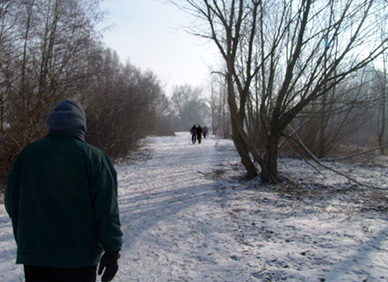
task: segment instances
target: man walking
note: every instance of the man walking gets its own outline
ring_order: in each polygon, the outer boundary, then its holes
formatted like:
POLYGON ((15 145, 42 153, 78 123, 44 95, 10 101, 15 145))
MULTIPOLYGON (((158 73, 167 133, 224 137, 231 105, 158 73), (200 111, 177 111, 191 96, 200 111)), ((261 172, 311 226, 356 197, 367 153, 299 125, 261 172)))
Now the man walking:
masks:
POLYGON ((196 124, 194 124, 190 131, 190 132, 192 136, 192 144, 195 144, 196 143, 197 131, 197 127, 194 125, 196 124))
POLYGON ((205 125, 203 129, 203 136, 205 140, 206 138, 208 133, 208 129, 206 125, 205 125))
POLYGON ((111 281, 117 273, 119 253, 122 242, 117 197, 117 181, 116 172, 107 156, 97 148, 85 143, 86 117, 82 107, 75 101, 65 100, 57 105, 48 116, 46 121, 49 130, 45 139, 27 145, 18 157, 9 176, 5 196, 5 207, 12 221, 17 250, 16 264, 24 264, 26 282, 54 282, 66 281, 79 282, 96 281, 97 264, 100 263, 99 272, 102 276, 102 281, 111 281))
POLYGON ((200 124, 197 129, 197 136, 198 144, 201 144, 203 130, 200 124))

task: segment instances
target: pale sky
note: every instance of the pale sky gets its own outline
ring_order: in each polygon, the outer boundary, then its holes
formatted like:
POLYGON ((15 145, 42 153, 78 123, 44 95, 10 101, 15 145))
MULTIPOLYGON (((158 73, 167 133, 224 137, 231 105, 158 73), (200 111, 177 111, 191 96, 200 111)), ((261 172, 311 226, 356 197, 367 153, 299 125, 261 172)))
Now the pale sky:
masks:
POLYGON ((187 33, 184 28, 193 23, 193 18, 189 15, 163 0, 105 0, 100 6, 109 13, 103 26, 113 25, 112 29, 104 32, 104 41, 106 45, 117 52, 123 64, 127 61, 143 70, 152 70, 165 86, 166 94, 171 95, 172 86, 188 84, 195 86, 202 86, 208 81, 212 66, 216 65, 217 52, 214 43, 187 33))

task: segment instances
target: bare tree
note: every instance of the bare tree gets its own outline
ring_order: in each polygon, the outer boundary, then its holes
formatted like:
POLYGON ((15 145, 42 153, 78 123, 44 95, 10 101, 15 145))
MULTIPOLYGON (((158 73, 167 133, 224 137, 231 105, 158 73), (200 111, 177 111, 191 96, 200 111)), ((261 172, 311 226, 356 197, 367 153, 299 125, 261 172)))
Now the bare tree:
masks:
POLYGON ((6 117, 6 102, 7 98, 6 83, 8 77, 11 76, 11 70, 7 68, 7 62, 10 56, 10 52, 12 49, 12 27, 15 20, 11 15, 14 8, 11 1, 1 1, 0 4, 0 51, 1 49, 0 58, 0 69, 1 67, 0 76, 0 140, 5 129, 6 123, 5 121, 6 117))
POLYGON ((75 98, 79 89, 79 79, 88 75, 87 66, 88 57, 91 53, 92 46, 99 36, 95 30, 95 24, 100 18, 100 13, 96 4, 96 0, 85 0, 81 1, 69 0, 64 1, 22 0, 14 0, 12 1, 1 1, 0 8, 0 42, 2 49, 0 57, 0 91, 1 113, 1 134, 0 153, 2 157, 0 171, 0 179, 4 175, 15 157, 26 144, 44 136, 46 129, 44 120, 48 113, 59 100, 66 98, 75 98))
MULTIPOLYGON (((329 154, 338 154, 341 150, 336 149, 351 144, 350 140, 366 115, 367 109, 372 105, 369 97, 370 77, 369 72, 366 68, 353 74, 352 77, 337 85, 327 92, 324 99, 317 99, 304 108, 304 110, 295 118, 291 124, 294 129, 299 127, 298 134, 309 151, 320 158, 327 158, 329 154), (324 114, 321 113, 324 108, 324 114)), ((303 151, 299 153, 303 156, 303 151)))
MULTIPOLYGON (((385 52, 382 57, 382 67, 377 71, 375 67, 375 72, 377 80, 377 89, 379 98, 378 131, 377 129, 378 140, 378 144, 381 148, 381 153, 385 155, 385 150, 383 146, 385 136, 386 132, 387 118, 387 114, 388 92, 388 69, 387 71, 388 63, 387 58, 388 58, 385 52)), ((384 39, 384 35, 385 30, 386 22, 382 22, 381 35, 384 39)), ((383 12, 384 13, 387 7, 384 7, 383 12)))
POLYGON ((228 90, 228 103, 230 109, 234 143, 250 178, 257 176, 258 172, 254 163, 258 163, 261 169, 261 178, 263 182, 278 181, 277 161, 279 140, 286 135, 286 130, 295 117, 312 102, 323 96, 354 73, 379 57, 386 49, 387 36, 385 31, 383 38, 374 36, 380 33, 380 23, 386 21, 386 16, 380 9, 388 4, 384 1, 365 1, 355 0, 337 1, 331 0, 321 1, 303 0, 295 1, 277 0, 273 1, 255 0, 222 0, 218 1, 200 0, 186 0, 186 8, 206 22, 209 29, 196 32, 214 41, 226 64, 226 74, 228 90), (249 132, 247 113, 249 107, 257 111, 259 129, 249 132), (262 145, 258 147, 252 132, 262 140, 262 145), (328 47, 335 43, 336 48, 328 47), (251 93, 258 93, 257 97, 251 93))
POLYGON ((109 49, 101 51, 100 55, 90 62, 95 77, 89 84, 88 90, 83 92, 81 99, 85 106, 85 110, 88 122, 88 129, 86 133, 86 140, 90 143, 102 149, 113 158, 124 157, 128 154, 130 150, 135 150, 138 146, 137 142, 141 139, 154 132, 158 113, 163 114, 159 108, 158 101, 163 100, 164 95, 159 82, 155 75, 151 72, 144 72, 130 64, 122 65, 116 52, 109 49))
POLYGON ((171 99, 172 108, 175 114, 175 126, 176 130, 181 130, 188 131, 195 124, 199 124, 204 125, 206 121, 207 117, 209 113, 209 107, 206 102, 206 100, 202 97, 202 89, 188 85, 183 85, 181 86, 176 86, 173 91, 171 99))
POLYGON ((158 136, 175 136, 173 123, 174 121, 174 117, 172 109, 170 104, 170 100, 166 96, 161 90, 161 94, 157 96, 153 103, 156 113, 156 120, 154 125, 154 129, 150 132, 158 136))
POLYGON ((225 74, 221 72, 211 72, 211 97, 210 104, 212 115, 212 126, 213 134, 224 137, 225 138, 229 138, 231 134, 230 115, 229 110, 227 106, 227 92, 225 80, 225 74))
POLYGON ((385 155, 385 148, 381 146, 385 145, 385 141, 387 122, 387 114, 388 88, 387 90, 388 85, 387 81, 388 77, 388 73, 387 73, 385 61, 385 56, 383 62, 383 69, 381 70, 374 69, 374 79, 372 83, 372 87, 376 93, 376 99, 374 99, 375 111, 375 119, 377 124, 376 127, 376 131, 378 146, 381 147, 381 153, 385 155))

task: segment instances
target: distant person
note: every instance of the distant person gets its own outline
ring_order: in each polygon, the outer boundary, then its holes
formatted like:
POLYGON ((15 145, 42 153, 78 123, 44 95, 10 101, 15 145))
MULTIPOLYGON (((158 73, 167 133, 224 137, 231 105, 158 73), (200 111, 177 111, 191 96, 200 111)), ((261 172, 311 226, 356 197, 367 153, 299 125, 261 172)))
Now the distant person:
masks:
POLYGON ((206 124, 203 128, 203 135, 204 139, 206 139, 208 132, 208 127, 207 129, 206 124))
POLYGON ((97 264, 100 263, 98 274, 102 274, 102 281, 111 281, 117 273, 119 253, 122 243, 117 196, 117 181, 116 172, 107 156, 97 148, 85 143, 86 117, 81 105, 74 101, 66 100, 57 105, 47 117, 48 133, 45 138, 27 145, 19 155, 8 178, 5 197, 5 207, 12 220, 14 235, 17 246, 16 264, 24 264, 25 282, 62 282, 95 282, 97 277, 97 264))
POLYGON ((197 129, 197 136, 198 144, 202 144, 201 143, 202 138, 203 130, 201 126, 200 124, 197 129))
POLYGON ((190 132, 192 136, 192 144, 195 144, 196 143, 197 133, 197 127, 194 125, 196 124, 194 124, 190 131, 190 132))

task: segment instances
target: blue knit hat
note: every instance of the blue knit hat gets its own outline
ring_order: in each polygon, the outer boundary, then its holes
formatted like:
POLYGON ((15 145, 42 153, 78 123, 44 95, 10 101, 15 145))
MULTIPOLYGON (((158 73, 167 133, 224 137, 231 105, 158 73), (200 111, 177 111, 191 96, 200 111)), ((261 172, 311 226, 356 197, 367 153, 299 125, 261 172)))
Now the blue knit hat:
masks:
POLYGON ((74 101, 69 100, 65 100, 56 105, 52 111, 49 114, 46 120, 46 124, 49 126, 48 134, 55 132, 63 131, 70 133, 75 136, 84 141, 85 140, 84 136, 87 128, 86 125, 86 116, 84 111, 79 103, 74 101))

